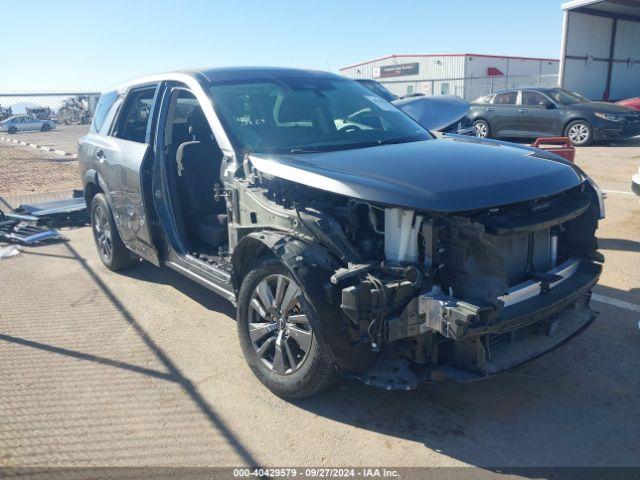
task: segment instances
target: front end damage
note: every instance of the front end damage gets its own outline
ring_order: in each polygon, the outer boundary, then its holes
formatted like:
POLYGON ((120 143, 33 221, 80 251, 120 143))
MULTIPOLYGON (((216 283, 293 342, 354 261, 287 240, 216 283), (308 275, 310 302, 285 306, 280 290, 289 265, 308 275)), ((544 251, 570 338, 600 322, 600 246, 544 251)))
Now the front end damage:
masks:
POLYGON ((385 260, 379 264, 356 265, 337 272, 331 279, 341 292, 341 308, 352 328, 354 341, 369 341, 373 349, 380 352, 377 362, 367 372, 356 376, 367 383, 387 388, 412 388, 421 381, 448 378, 463 380, 482 378, 526 362, 560 345, 589 325, 596 315, 589 307, 590 291, 600 276, 602 259, 596 250, 595 232, 598 216, 597 204, 585 185, 552 197, 505 207, 450 215, 430 215, 407 210, 385 209, 385 260))
POLYGON ((601 212, 596 189, 587 181, 561 193, 505 206, 453 213, 440 213, 391 207, 329 193, 271 177, 253 176, 238 189, 243 210, 237 212, 239 247, 246 241, 245 237, 265 237, 263 227, 281 218, 279 229, 288 233, 274 235, 271 248, 288 265, 319 312, 313 329, 326 342, 342 374, 387 389, 413 389, 421 382, 444 379, 469 380, 484 378, 523 363, 552 350, 586 328, 596 316, 589 306, 590 291, 599 278, 603 258, 597 251, 595 233, 601 212))

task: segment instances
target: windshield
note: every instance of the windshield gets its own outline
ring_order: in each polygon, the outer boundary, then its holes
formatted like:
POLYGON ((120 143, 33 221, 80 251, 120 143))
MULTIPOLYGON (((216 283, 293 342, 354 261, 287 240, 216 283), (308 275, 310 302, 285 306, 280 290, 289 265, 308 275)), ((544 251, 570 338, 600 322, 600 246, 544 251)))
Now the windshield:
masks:
POLYGON ((359 83, 369 90, 377 94, 381 97, 390 102, 399 98, 395 95, 385 87, 379 83, 373 80, 357 80, 358 84, 359 83))
POLYGON ((258 153, 302 153, 359 148, 384 144, 417 141, 432 138, 428 132, 394 106, 355 82, 347 79, 319 78, 288 78, 284 79, 235 82, 213 85, 210 90, 216 110, 228 133, 242 149, 258 153))
POLYGON ((558 88, 548 90, 544 92, 556 102, 561 105, 572 105, 574 104, 590 102, 590 100, 580 94, 563 89, 558 88))

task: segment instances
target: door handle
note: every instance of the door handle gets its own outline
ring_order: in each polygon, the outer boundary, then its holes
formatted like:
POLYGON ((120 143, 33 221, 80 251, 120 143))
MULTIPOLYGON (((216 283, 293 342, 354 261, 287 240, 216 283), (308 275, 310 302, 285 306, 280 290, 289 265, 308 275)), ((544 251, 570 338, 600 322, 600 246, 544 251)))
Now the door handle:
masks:
POLYGON ((102 163, 103 162, 106 160, 106 156, 103 150, 98 150, 95 156, 98 161, 102 163))
POLYGON ((524 108, 520 108, 518 111, 521 113, 526 113, 527 111, 528 110, 524 108))
POLYGON ((492 107, 487 107, 486 110, 488 112, 493 112, 494 110, 494 108, 492 107))

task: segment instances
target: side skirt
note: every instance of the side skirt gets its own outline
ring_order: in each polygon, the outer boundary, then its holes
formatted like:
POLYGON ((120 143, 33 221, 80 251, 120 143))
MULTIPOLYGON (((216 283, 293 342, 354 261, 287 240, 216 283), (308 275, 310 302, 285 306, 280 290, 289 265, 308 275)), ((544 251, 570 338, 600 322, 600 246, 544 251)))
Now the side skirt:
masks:
POLYGON ((190 261, 179 259, 181 260, 166 261, 165 265, 226 299, 236 306, 236 295, 231 280, 231 276, 226 272, 210 266, 201 265, 193 265, 197 260, 190 261))

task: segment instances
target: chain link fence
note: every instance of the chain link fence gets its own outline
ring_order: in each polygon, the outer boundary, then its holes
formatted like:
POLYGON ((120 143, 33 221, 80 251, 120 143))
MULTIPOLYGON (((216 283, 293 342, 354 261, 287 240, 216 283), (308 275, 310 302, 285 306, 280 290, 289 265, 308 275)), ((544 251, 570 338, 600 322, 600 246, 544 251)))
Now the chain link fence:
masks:
POLYGON ((0 196, 21 195, 31 193, 69 191, 75 188, 79 188, 80 182, 76 157, 78 140, 88 132, 91 119, 100 94, 96 92, 0 92, 0 196))

